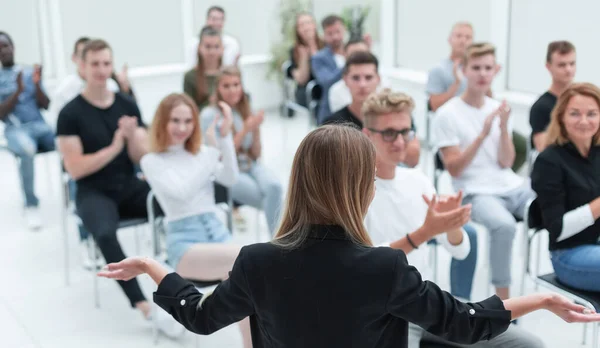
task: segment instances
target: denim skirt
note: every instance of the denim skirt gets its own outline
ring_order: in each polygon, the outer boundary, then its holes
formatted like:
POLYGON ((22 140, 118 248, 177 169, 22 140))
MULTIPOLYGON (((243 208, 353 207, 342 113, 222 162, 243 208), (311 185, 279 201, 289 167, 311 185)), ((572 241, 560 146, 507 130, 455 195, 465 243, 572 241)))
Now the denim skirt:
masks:
POLYGON ((172 221, 167 224, 167 235, 166 239, 167 247, 168 264, 175 269, 176 269, 181 258, 192 245, 202 243, 221 243, 230 240, 231 234, 225 226, 217 217, 215 213, 211 212, 187 217, 178 220, 172 221))

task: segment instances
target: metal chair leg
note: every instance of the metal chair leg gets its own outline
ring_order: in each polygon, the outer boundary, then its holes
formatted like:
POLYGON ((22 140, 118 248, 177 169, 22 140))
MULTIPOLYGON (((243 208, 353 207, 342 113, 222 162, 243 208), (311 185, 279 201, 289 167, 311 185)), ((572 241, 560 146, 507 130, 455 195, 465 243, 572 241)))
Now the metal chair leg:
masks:
MULTIPOLYGON (((541 236, 539 234, 537 237, 537 242, 536 269, 536 274, 541 274, 540 269, 540 264, 542 248, 541 240, 541 236)), ((537 282, 535 285, 535 291, 537 292, 539 287, 538 286, 537 282)))
MULTIPOLYGON (((95 306, 96 308, 100 308, 99 297, 98 278, 96 275, 96 269, 97 269, 95 265, 93 265, 92 270, 93 283, 94 291, 94 296, 95 306)), ((90 235, 88 238, 88 242, 91 250, 90 251, 92 256, 92 260, 94 263, 97 258, 97 252, 95 243, 92 237, 90 235)))
POLYGON ((592 348, 598 348, 598 339, 599 327, 600 327, 598 323, 592 323, 593 327, 592 334, 592 348))
POLYGON ((61 190, 63 197, 62 196, 63 203, 61 209, 62 216, 61 217, 61 225, 63 232, 64 261, 65 281, 66 286, 70 286, 70 260, 69 256, 68 227, 69 200, 70 194, 68 183, 68 178, 63 178, 61 173, 61 181, 63 184, 63 190, 61 190))
POLYGON ((588 323, 584 323, 583 328, 583 334, 582 341, 582 345, 585 345, 587 340, 587 333, 588 323))

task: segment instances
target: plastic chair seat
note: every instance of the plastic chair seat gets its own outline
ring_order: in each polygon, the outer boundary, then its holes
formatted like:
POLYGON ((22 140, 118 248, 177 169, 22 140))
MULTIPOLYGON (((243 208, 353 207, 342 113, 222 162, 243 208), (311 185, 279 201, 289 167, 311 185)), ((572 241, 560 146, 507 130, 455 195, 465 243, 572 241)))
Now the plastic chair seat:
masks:
POLYGON ((600 293, 593 292, 575 289, 564 284, 560 282, 555 273, 551 273, 543 275, 536 277, 540 280, 550 284, 555 287, 563 291, 570 293, 587 301, 591 303, 597 311, 600 311, 600 293))

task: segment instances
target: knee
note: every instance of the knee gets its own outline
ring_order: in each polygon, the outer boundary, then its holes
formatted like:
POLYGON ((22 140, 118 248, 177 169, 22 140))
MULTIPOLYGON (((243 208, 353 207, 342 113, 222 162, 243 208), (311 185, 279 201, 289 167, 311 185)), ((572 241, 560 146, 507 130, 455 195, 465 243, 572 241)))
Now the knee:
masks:
POLYGON ((265 194, 269 197, 276 198, 280 199, 282 193, 282 189, 281 184, 277 181, 273 180, 268 183, 267 184, 265 188, 265 194))
POLYGON ((117 237, 115 232, 117 231, 106 228, 100 229, 92 229, 91 232, 94 237, 95 241, 101 249, 108 247, 114 243, 118 243, 117 237))
POLYGON ((37 147, 35 143, 29 139, 24 138, 14 142, 8 144, 11 151, 19 157, 23 159, 32 159, 35 155, 37 151, 37 147))
POLYGON ((490 237, 494 243, 512 243, 516 233, 516 222, 512 221, 503 221, 495 224, 490 230, 490 237))

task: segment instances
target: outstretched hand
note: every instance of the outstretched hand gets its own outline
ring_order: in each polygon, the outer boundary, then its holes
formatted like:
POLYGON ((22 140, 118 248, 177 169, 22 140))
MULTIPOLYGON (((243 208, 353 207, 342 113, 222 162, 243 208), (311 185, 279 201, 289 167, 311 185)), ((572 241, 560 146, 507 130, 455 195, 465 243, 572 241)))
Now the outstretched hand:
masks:
POLYGON ((142 274, 146 273, 146 266, 145 257, 131 257, 123 260, 117 263, 111 263, 105 266, 105 268, 99 272, 98 272, 97 276, 113 279, 127 281, 132 279, 142 274))
POLYGON ((437 235, 447 231, 459 228, 468 222, 470 218, 471 208, 471 204, 457 207, 448 211, 442 212, 438 211, 437 206, 438 197, 434 195, 430 200, 427 196, 423 195, 423 199, 428 206, 427 214, 422 227, 427 231, 429 239, 437 235))
POLYGON ((572 302, 563 296, 556 294, 552 294, 547 302, 546 309, 554 313, 568 323, 581 322, 595 322, 600 321, 600 314, 586 307, 572 302))

